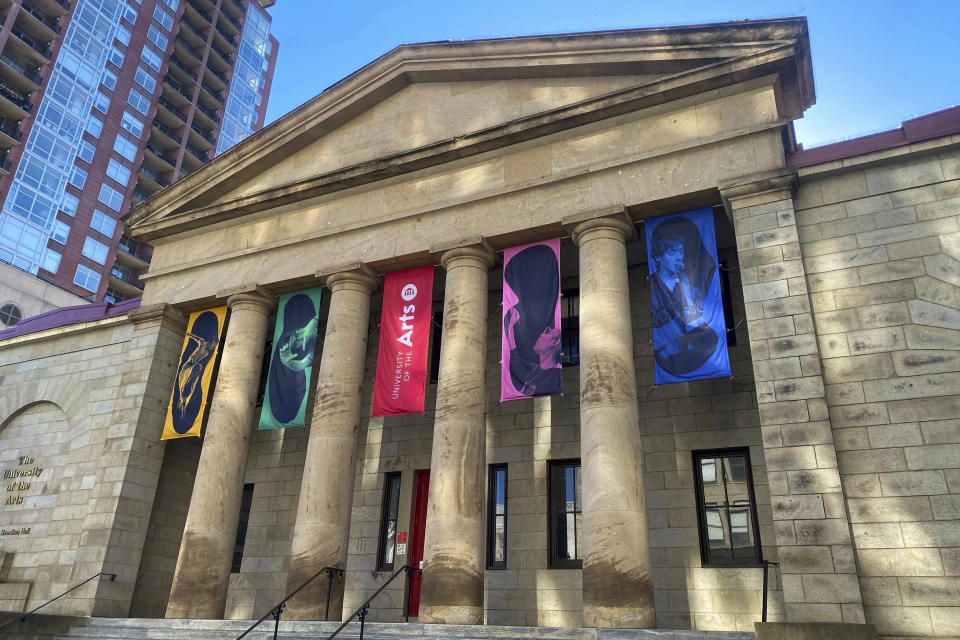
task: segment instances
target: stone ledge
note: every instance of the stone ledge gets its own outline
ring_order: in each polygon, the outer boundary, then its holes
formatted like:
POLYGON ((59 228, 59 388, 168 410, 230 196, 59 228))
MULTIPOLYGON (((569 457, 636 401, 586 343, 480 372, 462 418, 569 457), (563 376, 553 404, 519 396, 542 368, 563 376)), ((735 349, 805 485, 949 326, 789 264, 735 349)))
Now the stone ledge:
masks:
POLYGON ((792 623, 770 622, 755 622, 756 640, 877 640, 878 636, 875 627, 869 624, 823 623, 792 623))

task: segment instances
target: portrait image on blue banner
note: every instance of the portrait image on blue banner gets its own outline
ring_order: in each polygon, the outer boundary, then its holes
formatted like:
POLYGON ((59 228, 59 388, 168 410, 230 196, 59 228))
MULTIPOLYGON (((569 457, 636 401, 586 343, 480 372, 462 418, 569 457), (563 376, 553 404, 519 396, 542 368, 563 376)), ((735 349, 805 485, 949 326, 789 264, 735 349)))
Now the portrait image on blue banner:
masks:
POLYGON ((267 380, 259 425, 259 429, 274 429, 304 425, 308 388, 311 378, 313 361, 316 344, 321 287, 280 295, 267 380))
POLYGON ((653 345, 654 349, 655 384, 671 383, 730 376, 730 370, 720 284, 712 208, 704 208, 648 219, 644 223, 649 266, 653 345))

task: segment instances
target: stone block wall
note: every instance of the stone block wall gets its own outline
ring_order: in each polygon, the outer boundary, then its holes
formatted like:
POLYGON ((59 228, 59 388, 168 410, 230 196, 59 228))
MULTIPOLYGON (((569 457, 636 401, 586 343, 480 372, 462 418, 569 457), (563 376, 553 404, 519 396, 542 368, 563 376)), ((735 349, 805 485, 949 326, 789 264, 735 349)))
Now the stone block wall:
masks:
POLYGON ((185 523, 201 446, 201 440, 190 438, 168 441, 165 445, 165 452, 149 521, 148 534, 144 544, 130 611, 130 617, 164 617, 169 596, 185 523))
POLYGON ((901 156, 902 149, 856 159, 844 170, 837 164, 801 170, 796 199, 796 220, 822 359, 823 380, 852 531, 867 620, 886 637, 960 637, 960 237, 960 151, 938 150, 933 142, 928 152, 901 156))
MULTIPOLYGON (((0 352, 0 378, 4 392, 0 398, 0 468, 11 473, 36 471, 34 475, 4 478, 0 500, 0 552, 12 556, 5 580, 32 584, 26 605, 28 609, 41 604, 101 570, 106 540, 85 534, 93 508, 102 490, 101 461, 111 456, 105 445, 115 404, 122 395, 125 352, 134 328, 124 319, 111 319, 88 326, 73 327, 12 339, 0 352)), ((90 584, 51 606, 54 613, 90 615, 97 586, 90 584)))

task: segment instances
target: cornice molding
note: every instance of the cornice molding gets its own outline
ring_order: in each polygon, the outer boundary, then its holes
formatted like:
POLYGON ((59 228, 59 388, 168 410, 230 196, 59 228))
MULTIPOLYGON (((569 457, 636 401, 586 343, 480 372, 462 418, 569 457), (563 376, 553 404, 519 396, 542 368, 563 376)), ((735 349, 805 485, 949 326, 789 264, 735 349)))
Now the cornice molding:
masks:
MULTIPOLYGON (((248 215, 263 210, 427 168, 757 77, 785 70, 795 75, 803 85, 806 41, 806 22, 802 18, 713 25, 468 42, 407 45, 388 53, 134 209, 126 221, 134 236, 149 240, 248 215), (279 159, 315 141, 375 104, 414 82, 462 79, 477 76, 516 77, 582 75, 594 66, 623 73, 643 73, 644 64, 682 70, 663 79, 519 119, 507 123, 223 203, 209 204, 245 176, 262 172, 279 159)), ((812 96, 812 85, 799 93, 812 96)))

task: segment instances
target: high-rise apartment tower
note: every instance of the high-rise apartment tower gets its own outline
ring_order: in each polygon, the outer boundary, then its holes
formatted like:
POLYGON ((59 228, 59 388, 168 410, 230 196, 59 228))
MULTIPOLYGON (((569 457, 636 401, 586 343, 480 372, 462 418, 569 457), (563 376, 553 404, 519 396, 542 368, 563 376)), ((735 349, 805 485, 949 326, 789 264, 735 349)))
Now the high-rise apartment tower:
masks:
POLYGON ((262 127, 277 53, 277 41, 270 34, 269 0, 0 0, 0 261, 89 300, 117 301, 138 295, 141 288, 135 274, 149 262, 149 250, 126 237, 120 219, 131 206, 167 186, 262 127))

